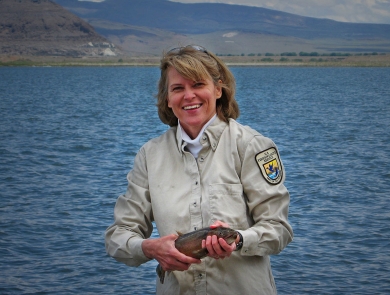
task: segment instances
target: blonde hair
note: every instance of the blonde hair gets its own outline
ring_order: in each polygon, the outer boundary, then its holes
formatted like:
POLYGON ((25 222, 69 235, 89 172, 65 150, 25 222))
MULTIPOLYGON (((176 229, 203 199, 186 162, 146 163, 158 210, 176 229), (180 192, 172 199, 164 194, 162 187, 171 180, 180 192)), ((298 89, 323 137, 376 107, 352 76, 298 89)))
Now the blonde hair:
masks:
POLYGON ((160 62, 160 66, 161 74, 158 86, 157 103, 159 117, 162 122, 170 126, 178 126, 178 120, 171 108, 168 107, 168 77, 167 73, 169 68, 175 68, 180 75, 187 79, 194 81, 198 81, 206 79, 211 79, 216 86, 222 86, 222 94, 221 98, 217 99, 216 104, 217 114, 220 119, 227 122, 229 118, 236 119, 239 115, 239 108, 235 98, 235 80, 233 75, 226 65, 215 55, 202 47, 194 45, 187 46, 173 49, 164 54, 160 62))

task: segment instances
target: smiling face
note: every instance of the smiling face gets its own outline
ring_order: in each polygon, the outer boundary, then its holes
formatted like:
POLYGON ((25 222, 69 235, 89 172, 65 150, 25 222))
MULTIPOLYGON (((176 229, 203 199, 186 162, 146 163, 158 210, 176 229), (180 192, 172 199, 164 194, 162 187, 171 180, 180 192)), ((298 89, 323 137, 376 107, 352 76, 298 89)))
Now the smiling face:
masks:
POLYGON ((175 68, 170 67, 167 74, 168 80, 168 106, 179 120, 182 127, 185 131, 192 139, 196 138, 202 128, 216 113, 216 100, 220 98, 222 94, 222 90, 221 86, 216 86, 210 78, 205 79, 198 81, 193 81, 185 78, 179 74, 175 68))

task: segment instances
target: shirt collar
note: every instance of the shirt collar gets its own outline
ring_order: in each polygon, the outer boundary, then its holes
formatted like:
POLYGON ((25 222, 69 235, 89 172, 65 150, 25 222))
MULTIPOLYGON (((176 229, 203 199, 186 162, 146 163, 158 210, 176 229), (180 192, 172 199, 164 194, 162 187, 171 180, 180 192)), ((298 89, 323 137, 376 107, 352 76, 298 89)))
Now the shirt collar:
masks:
POLYGON ((214 121, 217 116, 217 114, 215 114, 203 127, 196 138, 195 139, 191 139, 189 136, 181 126, 180 122, 179 120, 178 127, 182 133, 182 139, 186 142, 192 144, 196 144, 194 145, 200 144, 200 139, 204 132, 207 127, 214 121))
MULTIPOLYGON (((209 139, 212 150, 215 151, 216 149, 221 136, 224 130, 228 124, 224 121, 220 120, 218 116, 215 116, 215 119, 207 126, 205 128, 203 132, 200 132, 201 136, 199 140, 202 142, 208 138, 209 139)), ((176 134, 176 138, 179 152, 182 153, 184 148, 186 144, 182 136, 182 131, 180 126, 177 126, 176 134)))
POLYGON ((212 150, 215 151, 217 147, 223 132, 228 125, 226 122, 221 120, 217 117, 216 118, 212 124, 205 129, 204 136, 208 137, 212 150))

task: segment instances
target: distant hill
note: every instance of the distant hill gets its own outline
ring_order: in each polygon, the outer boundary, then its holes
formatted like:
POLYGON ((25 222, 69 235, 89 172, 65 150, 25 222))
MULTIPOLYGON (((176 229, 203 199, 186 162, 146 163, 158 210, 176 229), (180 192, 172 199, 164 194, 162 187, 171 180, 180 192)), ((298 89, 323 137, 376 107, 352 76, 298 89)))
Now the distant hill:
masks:
POLYGON ((71 0, 54 0, 58 3, 85 19, 97 19, 143 27, 156 28, 182 34, 204 34, 227 30, 237 30, 247 32, 296 37, 305 39, 316 38, 352 38, 356 39, 369 38, 390 38, 390 25, 345 23, 326 19, 311 18, 259 7, 252 7, 240 5, 217 4, 209 3, 186 4, 164 0, 111 0, 98 3, 85 1, 71 0))
POLYGON ((166 0, 108 0, 100 3, 74 0, 54 0, 70 11, 87 21, 101 34, 133 54, 159 54, 162 48, 168 48, 173 45, 197 42, 207 46, 218 53, 229 54, 266 52, 301 51, 299 50, 326 52, 334 51, 363 52, 375 51, 380 52, 390 52, 390 25, 377 24, 344 23, 331 20, 306 17, 258 7, 251 7, 239 5, 217 4, 210 3, 190 4, 177 3, 166 0))
POLYGON ((67 56, 76 57, 100 55, 115 55, 120 51, 104 37, 95 32, 94 28, 88 23, 57 4, 48 0, 0 0, 0 52, 2 55, 45 56, 67 56))
POLYGON ((356 53, 375 52, 390 52, 390 25, 345 23, 324 19, 310 18, 263 8, 234 5, 205 3, 197 4, 186 4, 161 0, 107 0, 102 3, 72 0, 0 0, 0 55, 61 56, 68 57, 128 55, 133 56, 159 56, 164 49, 192 43, 200 44, 221 55, 258 55, 268 53, 299 52, 303 51, 324 53, 337 52, 352 52, 356 53))

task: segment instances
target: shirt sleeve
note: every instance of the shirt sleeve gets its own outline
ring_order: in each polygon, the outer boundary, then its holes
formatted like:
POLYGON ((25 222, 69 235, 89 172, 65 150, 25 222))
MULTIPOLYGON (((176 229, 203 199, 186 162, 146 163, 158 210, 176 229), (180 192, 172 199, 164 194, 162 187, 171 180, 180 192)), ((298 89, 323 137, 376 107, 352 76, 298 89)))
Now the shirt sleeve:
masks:
POLYGON ((142 244, 143 240, 150 237, 153 229, 152 223, 153 219, 149 192, 148 187, 148 181, 146 163, 144 150, 142 148, 135 158, 133 170, 129 172, 127 177, 128 181, 128 187, 126 193, 118 197, 114 211, 114 223, 105 231, 105 244, 107 253, 118 261, 130 266, 137 266, 150 260, 144 254, 142 250, 142 244))
POLYGON ((249 229, 240 231, 243 237, 243 246, 240 251, 241 255, 245 255, 250 256, 255 255, 262 256, 266 255, 277 254, 285 248, 293 239, 293 233, 292 228, 288 222, 288 215, 290 199, 289 193, 284 185, 285 173, 276 145, 270 139, 260 135, 255 135, 250 141, 245 151, 243 158, 241 174, 241 180, 246 198, 249 216, 252 220, 253 224, 249 229))

